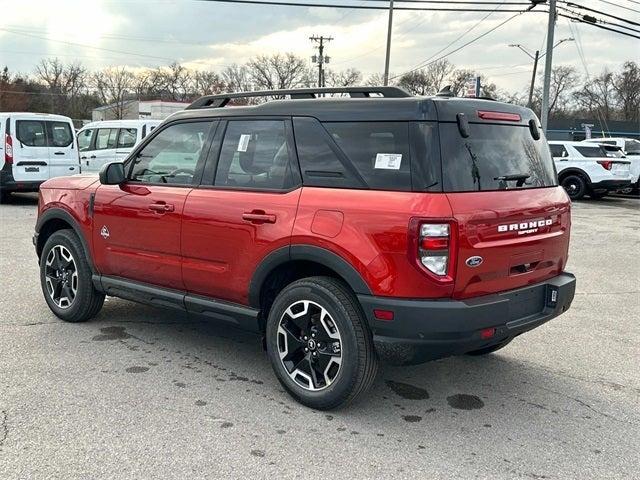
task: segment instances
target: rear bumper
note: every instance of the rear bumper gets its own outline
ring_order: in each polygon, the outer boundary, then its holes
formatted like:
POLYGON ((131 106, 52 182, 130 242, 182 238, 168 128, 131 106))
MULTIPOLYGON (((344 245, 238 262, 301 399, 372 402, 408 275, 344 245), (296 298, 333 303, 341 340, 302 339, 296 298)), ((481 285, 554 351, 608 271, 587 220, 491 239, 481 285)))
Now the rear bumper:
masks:
POLYGON ((511 291, 463 300, 411 300, 359 295, 359 299, 374 335, 374 341, 378 355, 389 362, 403 364, 413 364, 465 353, 505 342, 554 318, 569 308, 575 293, 575 276, 566 272, 545 282, 511 291), (394 312, 394 320, 382 321, 375 318, 373 313, 374 309, 390 310, 394 312), (495 327, 495 334, 489 339, 481 339, 481 330, 495 327))
POLYGON ((45 181, 24 181, 16 182, 13 176, 11 166, 7 164, 4 169, 0 169, 0 189, 5 192, 38 192, 40 185, 45 181))
POLYGON ((623 180, 614 180, 605 180, 598 182, 590 184, 591 189, 595 191, 599 190, 606 191, 614 191, 622 189, 631 187, 631 182, 629 179, 623 180))

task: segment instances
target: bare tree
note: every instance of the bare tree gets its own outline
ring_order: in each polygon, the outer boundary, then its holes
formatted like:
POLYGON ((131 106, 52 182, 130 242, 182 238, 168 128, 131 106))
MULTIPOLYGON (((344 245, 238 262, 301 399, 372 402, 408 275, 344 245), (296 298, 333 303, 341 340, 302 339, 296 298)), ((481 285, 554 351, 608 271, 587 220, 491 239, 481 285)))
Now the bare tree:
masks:
POLYGON ((195 71, 192 76, 193 82, 192 91, 198 95, 210 95, 220 93, 226 90, 225 82, 221 75, 216 72, 210 71, 195 71))
POLYGON ((242 65, 234 64, 225 68, 222 73, 222 77, 228 91, 233 92, 244 92, 254 90, 249 77, 248 67, 242 65))
POLYGON ((640 67, 637 62, 628 61, 624 63, 621 71, 615 75, 613 82, 615 91, 617 96, 622 118, 627 121, 640 122, 640 67))
POLYGON ((285 54, 276 54, 268 56, 258 56, 251 60, 247 63, 248 75, 256 88, 262 90, 287 89, 299 87, 309 86, 311 82, 309 69, 306 64, 305 60, 290 53, 285 54))
POLYGON ((433 63, 426 68, 406 73, 400 77, 399 85, 416 95, 434 95, 444 87, 448 83, 447 79, 454 71, 454 67, 446 58, 433 63))
POLYGON ((114 68, 108 68, 94 73, 92 77, 92 81, 97 95, 103 103, 109 105, 109 109, 112 113, 115 119, 120 119, 124 118, 127 105, 126 101, 133 90, 135 85, 135 77, 133 73, 123 67, 118 67, 114 68))
POLYGON ((398 85, 415 95, 427 95, 432 93, 426 74, 424 70, 418 70, 406 73, 400 77, 398 85))
MULTIPOLYGON (((574 67, 560 65, 552 69, 551 74, 551 79, 549 105, 549 116, 566 116, 572 107, 571 100, 573 99, 572 90, 578 85, 579 77, 574 67)), ((533 105, 535 111, 541 112, 542 88, 538 87, 534 92, 533 105)), ((542 80, 543 72, 541 71, 539 85, 543 84, 542 80)))
POLYGON ((167 67, 160 67, 151 72, 150 76, 150 80, 161 97, 161 98, 173 101, 188 101, 194 94, 190 91, 192 84, 192 75, 190 71, 178 63, 175 62, 167 67))
POLYGON ((325 73, 325 77, 327 85, 333 87, 345 87, 357 85, 362 82, 362 74, 358 69, 350 68, 345 70, 337 72, 328 69, 325 73))
POLYGON ((615 116, 616 93, 614 83, 614 75, 609 71, 606 68, 600 75, 586 82, 580 89, 573 92, 573 97, 579 107, 583 109, 591 115, 595 115, 605 121, 613 119, 615 116))
MULTIPOLYGON (((366 86, 380 86, 384 85, 384 75, 381 73, 375 73, 367 77, 367 78, 364 83, 366 86)), ((389 83, 394 83, 391 79, 389 83)), ((394 75, 390 75, 390 80, 391 78, 394 75)))
POLYGON ((53 59, 44 59, 36 66, 35 71, 36 79, 47 86, 51 97, 50 102, 52 113, 62 113, 74 116, 78 113, 78 104, 81 96, 87 93, 88 81, 89 74, 86 68, 78 62, 74 62, 67 64, 62 63, 58 58, 53 59))

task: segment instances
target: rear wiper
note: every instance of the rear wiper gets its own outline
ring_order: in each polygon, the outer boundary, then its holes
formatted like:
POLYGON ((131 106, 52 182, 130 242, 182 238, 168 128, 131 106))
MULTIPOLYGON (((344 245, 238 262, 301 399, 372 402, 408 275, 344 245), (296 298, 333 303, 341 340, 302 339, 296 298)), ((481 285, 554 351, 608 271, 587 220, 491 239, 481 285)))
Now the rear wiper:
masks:
POLYGON ((494 177, 494 180, 498 180, 504 182, 512 181, 516 181, 516 187, 522 187, 527 179, 532 175, 529 174, 513 174, 507 175, 502 176, 494 177))

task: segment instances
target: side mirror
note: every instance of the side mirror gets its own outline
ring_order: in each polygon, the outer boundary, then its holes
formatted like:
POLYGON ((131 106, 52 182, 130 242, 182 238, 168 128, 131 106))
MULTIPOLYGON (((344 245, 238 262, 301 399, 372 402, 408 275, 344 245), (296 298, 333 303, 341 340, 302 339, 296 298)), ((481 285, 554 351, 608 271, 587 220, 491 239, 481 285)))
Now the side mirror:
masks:
POLYGON ((101 184, 106 185, 118 185, 122 184, 125 180, 124 164, 121 162, 112 162, 104 165, 101 169, 99 173, 99 180, 101 184))

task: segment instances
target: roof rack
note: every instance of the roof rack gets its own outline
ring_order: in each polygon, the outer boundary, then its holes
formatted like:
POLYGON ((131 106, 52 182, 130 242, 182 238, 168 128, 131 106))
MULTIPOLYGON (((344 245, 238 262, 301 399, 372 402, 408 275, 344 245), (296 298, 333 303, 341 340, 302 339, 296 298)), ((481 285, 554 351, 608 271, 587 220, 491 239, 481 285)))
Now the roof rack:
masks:
POLYGON ((241 98, 275 96, 289 96, 293 99, 317 99, 319 94, 334 93, 344 93, 353 98, 368 98, 372 96, 380 96, 388 98, 400 98, 411 97, 412 95, 402 88, 390 86, 372 87, 343 87, 321 88, 311 88, 291 89, 228 93, 200 97, 185 109, 216 108, 221 108, 228 104, 232 99, 241 98))

